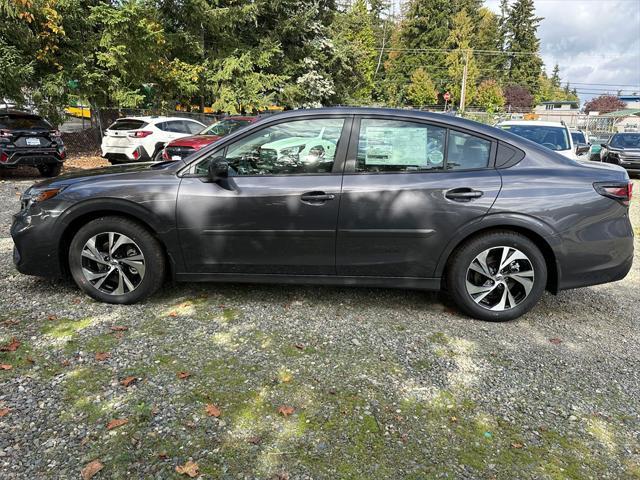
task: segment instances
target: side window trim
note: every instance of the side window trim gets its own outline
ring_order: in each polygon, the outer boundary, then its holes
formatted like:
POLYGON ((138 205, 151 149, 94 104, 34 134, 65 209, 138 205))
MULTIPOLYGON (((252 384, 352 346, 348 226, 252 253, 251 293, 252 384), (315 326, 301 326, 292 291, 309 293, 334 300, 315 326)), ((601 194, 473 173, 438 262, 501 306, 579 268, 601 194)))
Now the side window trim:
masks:
POLYGON ((350 139, 345 163, 344 174, 355 175, 405 174, 422 174, 473 171, 496 169, 495 165, 498 141, 494 138, 465 129, 451 126, 443 122, 442 124, 435 122, 418 118, 400 116, 378 115, 355 115, 353 121, 350 139), (403 121, 422 124, 429 126, 447 129, 446 130, 444 149, 445 155, 442 169, 431 171, 363 172, 356 172, 356 165, 361 123, 363 119, 385 120, 392 121, 403 121), (446 170, 448 158, 449 140, 449 135, 452 130, 458 132, 475 136, 491 143, 488 166, 480 169, 466 169, 446 170))
POLYGON ((271 177, 275 176, 282 177, 288 176, 293 177, 298 176, 339 175, 343 174, 345 159, 349 141, 351 136, 354 115, 344 114, 327 114, 325 115, 306 115, 298 117, 285 119, 280 119, 269 123, 261 124, 259 128, 237 129, 241 132, 237 135, 230 134, 231 138, 226 138, 223 144, 218 146, 215 150, 202 152, 202 155, 195 159, 186 167, 176 174, 181 177, 201 177, 206 176, 195 173, 197 167, 200 163, 213 155, 226 157, 228 151, 228 147, 243 139, 252 135, 262 129, 273 127, 281 124, 299 121, 324 120, 329 119, 343 119, 343 127, 334 158, 334 163, 331 172, 325 173, 306 173, 255 175, 242 175, 242 177, 251 178, 271 177))

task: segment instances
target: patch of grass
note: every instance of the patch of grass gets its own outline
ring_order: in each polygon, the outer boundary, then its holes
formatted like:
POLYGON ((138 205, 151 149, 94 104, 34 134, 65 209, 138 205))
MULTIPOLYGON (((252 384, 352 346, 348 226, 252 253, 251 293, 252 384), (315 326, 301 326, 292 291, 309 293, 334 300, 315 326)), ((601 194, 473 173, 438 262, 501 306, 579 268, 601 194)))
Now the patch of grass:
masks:
POLYGON ((94 320, 92 316, 78 320, 70 319, 61 319, 49 321, 42 327, 41 332, 46 335, 59 339, 64 339, 73 337, 77 332, 91 325, 94 320))
POLYGON ((106 407, 98 398, 104 387, 109 384, 111 375, 109 371, 100 367, 83 367, 72 371, 67 374, 63 385, 64 391, 64 398, 71 406, 71 412, 68 412, 72 418, 79 414, 87 419, 88 422, 94 423, 103 417, 106 407))
POLYGON ((429 334, 428 340, 432 343, 442 345, 448 345, 451 343, 451 339, 445 334, 442 332, 436 332, 430 335, 429 334))

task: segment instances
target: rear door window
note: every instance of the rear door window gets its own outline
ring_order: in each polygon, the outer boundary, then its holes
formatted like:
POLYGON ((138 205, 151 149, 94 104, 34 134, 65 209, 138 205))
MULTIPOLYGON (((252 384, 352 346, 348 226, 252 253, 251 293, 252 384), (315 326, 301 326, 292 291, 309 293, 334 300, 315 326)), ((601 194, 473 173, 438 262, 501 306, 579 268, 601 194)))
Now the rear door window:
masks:
POLYGON ((110 126, 108 130, 116 130, 120 131, 129 130, 136 130, 142 128, 148 124, 142 120, 130 119, 120 119, 110 126))
POLYGON ((183 121, 185 128, 186 126, 187 133, 196 134, 203 130, 203 126, 195 122, 191 121, 183 121))
POLYGON ((0 118, 0 129, 11 130, 52 130, 53 128, 49 122, 38 116, 32 115, 2 115, 0 118))
POLYGON ((190 133, 183 121, 179 121, 169 121, 162 124, 163 125, 162 130, 169 132, 178 133, 190 133))
POLYGON ((440 170, 444 167, 446 128, 401 120, 369 119, 361 119, 356 164, 356 172, 366 173, 387 172, 412 172, 440 170))

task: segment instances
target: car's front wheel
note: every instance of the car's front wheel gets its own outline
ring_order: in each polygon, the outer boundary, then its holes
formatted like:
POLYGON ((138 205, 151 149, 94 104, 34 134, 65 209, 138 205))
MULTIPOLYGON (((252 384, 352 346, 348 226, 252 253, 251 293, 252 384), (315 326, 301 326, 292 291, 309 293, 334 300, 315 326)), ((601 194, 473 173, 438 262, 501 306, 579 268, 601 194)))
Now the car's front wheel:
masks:
POLYGON ((126 218, 111 216, 96 218, 80 228, 71 241, 69 252, 69 264, 71 273, 77 285, 90 296, 100 301, 118 304, 131 304, 149 296, 159 289, 164 279, 165 261, 162 249, 157 239, 143 226, 126 218))
POLYGON ((479 235, 462 244, 453 254, 446 273, 448 289, 454 301, 463 312, 475 318, 491 321, 506 321, 519 317, 531 309, 539 301, 545 290, 547 279, 547 271, 545 259, 540 250, 530 239, 519 233, 508 231, 495 231, 479 235))

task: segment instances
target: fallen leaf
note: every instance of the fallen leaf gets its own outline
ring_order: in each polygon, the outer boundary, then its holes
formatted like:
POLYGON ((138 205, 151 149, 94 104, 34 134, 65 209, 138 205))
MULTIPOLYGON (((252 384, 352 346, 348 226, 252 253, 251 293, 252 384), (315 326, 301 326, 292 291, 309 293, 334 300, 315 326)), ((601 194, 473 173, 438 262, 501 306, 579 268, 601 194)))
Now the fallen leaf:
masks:
POLYGON ((130 328, 126 326, 111 326, 111 330, 115 332, 119 332, 126 331, 130 328))
POLYGON ((75 298, 75 299, 71 301, 75 304, 79 304, 81 303, 81 299, 79 298, 75 298))
POLYGON ((50 321, 54 321, 58 319, 59 318, 55 315, 49 315, 47 319, 50 321))
POLYGON ((287 417, 295 412, 295 410, 293 407, 285 405, 281 405, 277 410, 278 413, 282 415, 286 418, 287 417))
POLYGON ((186 371, 180 371, 182 372, 178 372, 177 376, 181 379, 186 379, 190 377, 191 375, 192 374, 186 371))
POLYGON ((305 348, 303 344, 299 343, 298 343, 294 345, 295 348, 299 350, 304 350, 304 348, 305 348))
POLYGON ((451 418, 450 416, 450 421, 454 423, 458 422, 458 418, 456 416, 452 416, 451 418))
POLYGON ((199 475, 199 468, 197 464, 189 459, 184 465, 180 466, 176 466, 175 470, 177 473, 189 476, 189 477, 194 478, 199 475))
POLYGON ((158 458, 163 460, 168 458, 168 453, 165 451, 161 451, 163 452, 158 453, 158 458))
POLYGON ((83 480, 89 480, 99 472, 99 471, 103 469, 104 465, 98 460, 94 460, 86 465, 82 470, 81 473, 83 480))
POLYGON ((112 419, 106 426, 107 430, 111 430, 124 425, 130 422, 126 419, 112 419))
POLYGON ((11 352, 16 351, 19 347, 22 344, 14 337, 13 337, 10 342, 0 348, 0 351, 11 352))
POLYGON ((125 387, 127 387, 131 384, 137 381, 137 378, 134 376, 130 376, 121 380, 120 383, 122 385, 125 387))
POLYGON ((9 326, 17 325, 21 322, 19 320, 11 319, 7 320, 5 320, 2 325, 9 326))
POLYGON ((10 409, 8 408, 2 408, 4 409, 0 409, 0 417, 3 417, 7 415, 10 411, 10 409))
POLYGON ((0 370, 9 370, 13 368, 12 365, 8 364, 0 364, 0 370))
POLYGON ((558 345, 562 343, 562 340, 559 338, 553 338, 549 339, 549 342, 555 345, 558 345))
POLYGON ((216 405, 212 404, 207 404, 205 408, 207 415, 218 418, 220 416, 221 412, 219 408, 216 405))
POLYGON ((262 439, 260 436, 254 436, 252 437, 251 437, 247 440, 248 442, 254 445, 257 445, 261 443, 262 439))
POLYGON ((515 449, 519 449, 523 448, 523 444, 518 442, 515 442, 511 444, 511 447, 515 449))
POLYGON ((35 364, 35 360, 32 357, 28 356, 30 357, 26 357, 25 361, 30 364, 32 365, 35 364))
POLYGON ((95 355, 95 360, 98 361, 104 361, 111 357, 109 352, 97 352, 95 355))
POLYGON ((175 311, 171 311, 168 315, 168 316, 173 317, 177 317, 178 315, 179 314, 175 311))
POLYGON ((62 367, 63 366, 66 367, 70 365, 72 363, 67 359, 66 359, 61 362, 62 367))

